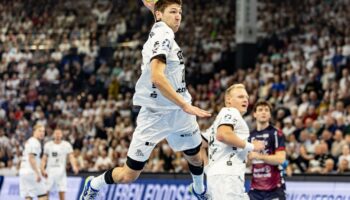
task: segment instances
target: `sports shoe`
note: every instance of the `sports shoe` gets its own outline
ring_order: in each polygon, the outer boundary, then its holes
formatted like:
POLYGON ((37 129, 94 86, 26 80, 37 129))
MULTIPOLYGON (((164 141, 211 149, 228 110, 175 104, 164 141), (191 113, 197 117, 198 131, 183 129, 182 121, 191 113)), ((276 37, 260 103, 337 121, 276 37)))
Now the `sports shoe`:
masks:
POLYGON ((85 181, 83 190, 79 198, 79 200, 95 200, 98 194, 99 190, 96 190, 91 187, 91 181, 94 177, 95 176, 91 176, 87 177, 85 181))
POLYGON ((213 199, 211 197, 207 192, 207 188, 205 186, 204 192, 200 194, 196 193, 193 187, 193 184, 191 184, 190 187, 190 189, 189 189, 192 194, 199 200, 209 200, 213 199))

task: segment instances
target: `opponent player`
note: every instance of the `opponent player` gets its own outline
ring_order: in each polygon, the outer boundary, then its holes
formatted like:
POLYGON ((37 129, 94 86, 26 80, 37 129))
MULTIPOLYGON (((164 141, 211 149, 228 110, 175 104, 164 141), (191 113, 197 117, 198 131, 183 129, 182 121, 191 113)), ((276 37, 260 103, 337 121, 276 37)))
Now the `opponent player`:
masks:
POLYGON ((65 200, 65 193, 67 190, 67 179, 66 168, 67 158, 69 157, 70 162, 72 166, 73 171, 76 175, 79 171, 77 165, 76 160, 73 154, 73 149, 71 144, 66 141, 62 140, 62 129, 56 128, 53 133, 54 140, 49 142, 45 143, 44 148, 44 154, 42 158, 41 167, 41 171, 44 177, 47 177, 47 190, 48 192, 54 189, 58 189, 59 195, 60 200, 65 200))
POLYGON ((45 134, 45 127, 40 124, 34 126, 33 131, 33 136, 26 141, 20 166, 19 174, 20 182, 19 187, 20 185, 20 196, 27 200, 31 200, 34 198, 38 197, 39 200, 44 200, 48 199, 45 184, 43 179, 40 173, 40 158, 42 150, 41 142, 44 138, 45 134))
POLYGON ((154 13, 156 21, 151 30, 147 41, 144 45, 142 50, 143 62, 141 67, 142 73, 136 85, 136 91, 133 100, 134 104, 142 107, 137 119, 137 125, 128 151, 126 164, 122 167, 117 167, 109 170, 96 178, 88 177, 82 193, 79 199, 95 199, 100 188, 108 184, 121 183, 129 183, 135 181, 139 176, 153 149, 161 140, 166 139, 170 146, 175 151, 183 151, 189 167, 193 180, 192 188, 195 195, 198 199, 208 199, 203 178, 203 160, 199 153, 201 142, 201 137, 198 125, 196 121, 196 116, 203 117, 209 117, 210 113, 199 108, 191 105, 191 97, 186 87, 184 58, 181 50, 175 40, 175 34, 180 27, 182 10, 182 0, 158 0, 154 7, 154 13))
POLYGON ((248 199, 248 195, 245 193, 244 180, 244 175, 246 167, 246 161, 248 152, 255 150, 262 150, 264 146, 263 142, 258 141, 248 142, 249 133, 249 129, 242 115, 247 112, 248 104, 248 95, 244 85, 242 84, 234 84, 226 90, 225 97, 225 107, 221 109, 212 126, 205 132, 203 134, 204 139, 207 140, 209 146, 208 153, 209 156, 206 171, 208 187, 208 191, 211 197, 215 200, 225 200, 248 199))
POLYGON ((250 137, 251 140, 260 140, 265 142, 265 149, 261 152, 252 152, 248 155, 252 163, 252 175, 251 188, 249 192, 249 196, 251 200, 271 199, 278 200, 286 200, 285 187, 285 182, 283 178, 283 168, 281 165, 285 162, 286 158, 285 146, 283 133, 271 125, 270 126, 271 112, 271 107, 269 103, 265 101, 260 101, 255 105, 253 115, 256 120, 257 130, 252 131, 250 137))

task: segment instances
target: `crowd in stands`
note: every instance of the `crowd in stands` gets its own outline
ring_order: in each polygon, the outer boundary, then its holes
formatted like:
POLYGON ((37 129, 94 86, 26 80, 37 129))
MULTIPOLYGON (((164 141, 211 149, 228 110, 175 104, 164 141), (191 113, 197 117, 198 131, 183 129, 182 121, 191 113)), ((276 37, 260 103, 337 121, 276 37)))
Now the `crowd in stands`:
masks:
MULTIPOLYGON (((0 171, 16 174, 19 165, 24 143, 31 135, 33 125, 38 122, 46 126, 45 142, 51 139, 54 127, 63 128, 65 139, 71 143, 81 171, 101 171, 125 163, 128 146, 135 127, 135 121, 139 108, 132 106, 133 88, 140 73, 142 45, 154 20, 150 12, 138 1, 111 0, 107 1, 77 0, 73 2, 68 0, 25 0, 0 1, 0 171)), ((211 0, 184 1, 182 28, 176 36, 184 53, 189 91, 192 95, 194 104, 213 113, 212 119, 198 119, 202 131, 208 127, 223 104, 224 90, 233 83, 240 82, 245 84, 250 95, 250 109, 258 99, 268 100, 273 106, 273 124, 282 130, 285 136, 288 161, 287 174, 305 173, 340 174, 350 172, 350 92, 348 88, 350 81, 350 26, 350 1, 316 0, 259 1, 258 29, 258 55, 256 65, 246 69, 234 68, 235 36, 235 1, 211 0)), ((187 164, 181 154, 173 152, 164 140, 154 150, 145 168, 146 172, 188 172, 187 164)), ((250 112, 245 117, 250 127, 254 129, 254 121, 250 112)))

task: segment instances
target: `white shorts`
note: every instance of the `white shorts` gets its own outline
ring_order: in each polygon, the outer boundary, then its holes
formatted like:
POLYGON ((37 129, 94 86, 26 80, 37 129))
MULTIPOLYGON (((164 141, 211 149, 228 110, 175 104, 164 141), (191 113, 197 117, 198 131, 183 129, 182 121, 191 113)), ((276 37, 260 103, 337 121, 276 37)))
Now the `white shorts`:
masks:
MULTIPOLYGON (((47 190, 50 191, 56 191, 63 192, 67 191, 67 176, 65 172, 61 173, 63 172, 57 173, 58 172, 54 169, 49 169, 51 170, 47 170, 48 175, 47 182, 47 190)), ((57 170, 60 171, 62 170, 57 170)))
POLYGON ((137 119, 137 126, 133 134, 133 138, 128 151, 128 156, 134 160, 142 162, 147 160, 155 146, 162 140, 165 138, 171 148, 175 151, 182 151, 192 149, 200 145, 202 140, 197 122, 196 121, 196 116, 185 113, 182 109, 172 110, 160 110, 142 107, 137 119))
POLYGON ((45 180, 42 176, 41 179, 40 183, 36 181, 36 175, 32 173, 20 174, 19 178, 20 180, 20 185, 19 183, 20 189, 20 196, 23 198, 30 197, 34 198, 38 196, 45 195, 47 194, 47 192, 45 184, 45 180))
POLYGON ((249 197, 245 191, 244 182, 244 177, 229 175, 214 175, 210 176, 207 176, 208 193, 210 194, 213 200, 247 200, 250 198, 249 197))

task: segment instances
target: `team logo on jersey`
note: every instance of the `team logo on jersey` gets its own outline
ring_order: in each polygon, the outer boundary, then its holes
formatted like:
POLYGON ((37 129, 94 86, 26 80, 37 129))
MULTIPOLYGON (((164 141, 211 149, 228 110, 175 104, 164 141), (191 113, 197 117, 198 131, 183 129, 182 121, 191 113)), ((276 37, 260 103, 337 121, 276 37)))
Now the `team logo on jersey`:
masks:
POLYGON ((166 50, 170 50, 170 40, 169 39, 165 39, 162 43, 162 48, 166 50))
POLYGON ((154 44, 153 51, 152 49, 153 54, 155 54, 159 48, 160 44, 159 40, 158 42, 157 40, 154 44))
POLYGON ((229 120, 232 119, 232 115, 228 114, 227 113, 224 117, 225 120, 229 120))

